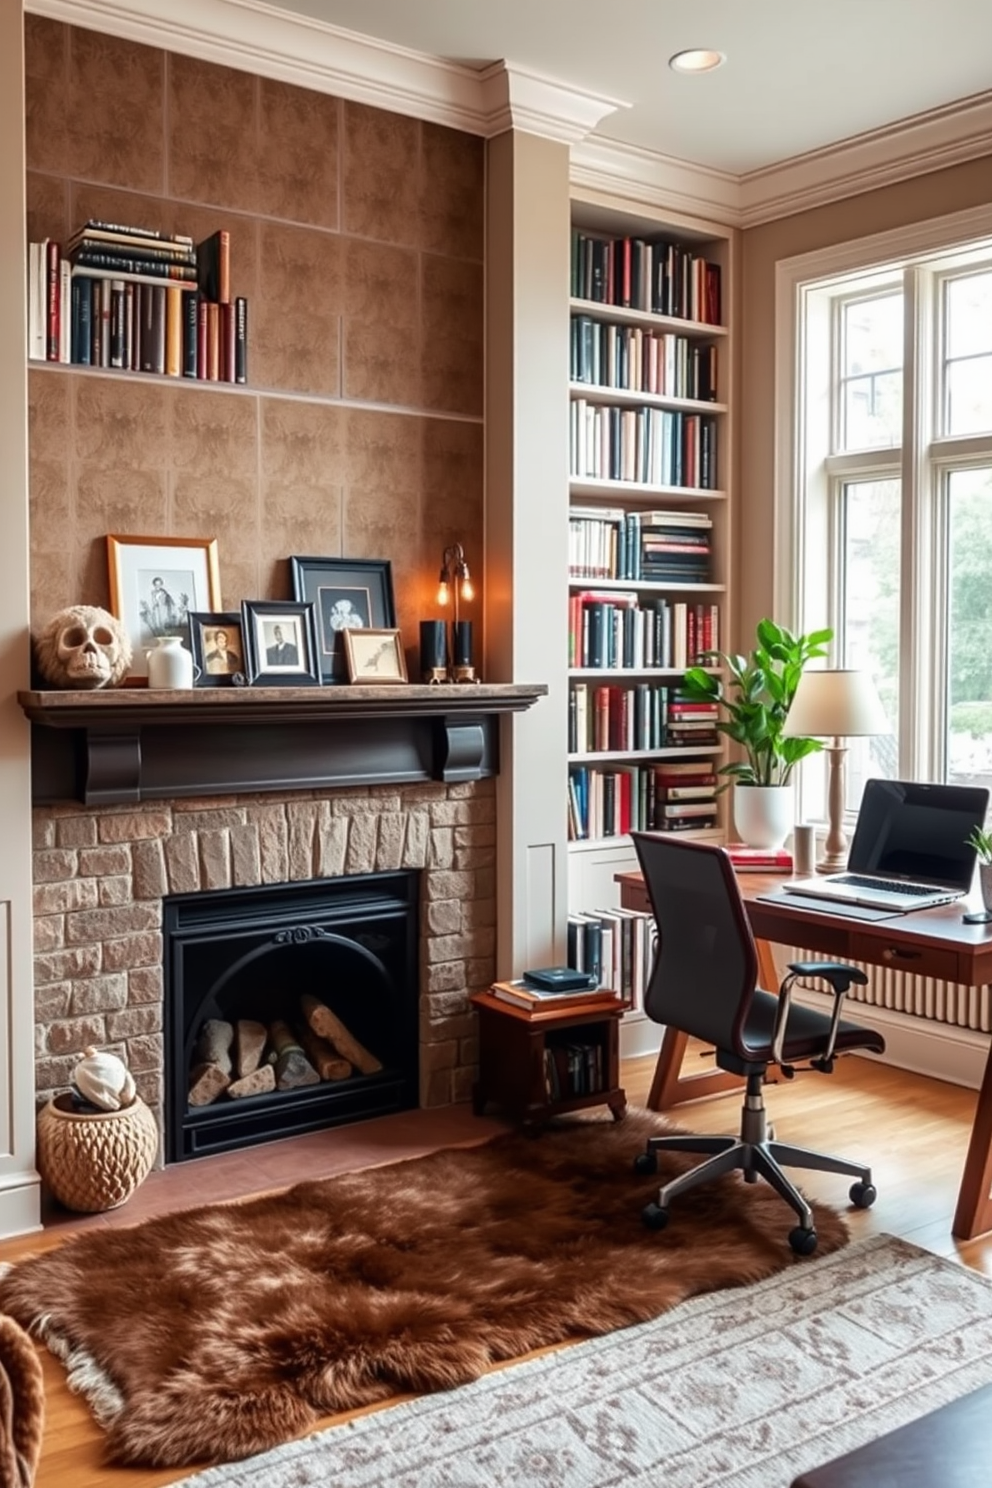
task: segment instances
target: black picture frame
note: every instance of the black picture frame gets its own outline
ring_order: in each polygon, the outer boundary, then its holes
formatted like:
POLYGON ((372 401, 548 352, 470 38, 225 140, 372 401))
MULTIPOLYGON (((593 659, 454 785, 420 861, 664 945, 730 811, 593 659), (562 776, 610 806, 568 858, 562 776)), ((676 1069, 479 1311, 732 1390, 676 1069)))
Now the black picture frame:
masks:
POLYGON ((348 604, 358 617, 361 628, 393 629, 397 626, 390 560, 356 559, 294 555, 289 558, 295 600, 312 602, 315 611, 319 680, 326 685, 348 684, 347 662, 342 639, 344 626, 338 623, 343 613, 338 607, 348 604))
POLYGON ((313 602, 243 600, 241 617, 249 684, 263 686, 303 686, 320 685, 315 614, 313 602))
POLYGON ((190 631, 190 646, 195 666, 194 687, 232 686, 246 681, 248 672, 241 612, 190 612, 188 616, 190 631), (216 631, 223 632, 223 640, 218 644, 216 638, 216 631))

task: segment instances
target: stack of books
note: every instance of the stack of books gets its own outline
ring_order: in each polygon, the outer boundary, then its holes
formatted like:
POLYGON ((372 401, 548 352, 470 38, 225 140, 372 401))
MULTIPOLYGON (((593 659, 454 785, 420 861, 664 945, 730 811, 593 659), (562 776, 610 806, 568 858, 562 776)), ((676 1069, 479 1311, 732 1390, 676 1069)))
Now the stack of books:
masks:
POLYGON ((493 997, 531 1015, 575 1009, 599 1011, 616 1008, 619 1000, 612 990, 596 987, 579 990, 559 991, 534 987, 520 979, 494 982, 489 989, 493 997))
POLYGON ((163 233, 159 229, 90 219, 62 245, 51 239, 29 245, 29 356, 34 359, 165 375, 244 383, 247 379, 247 300, 230 298, 230 233, 221 229, 197 246, 189 235, 163 233))

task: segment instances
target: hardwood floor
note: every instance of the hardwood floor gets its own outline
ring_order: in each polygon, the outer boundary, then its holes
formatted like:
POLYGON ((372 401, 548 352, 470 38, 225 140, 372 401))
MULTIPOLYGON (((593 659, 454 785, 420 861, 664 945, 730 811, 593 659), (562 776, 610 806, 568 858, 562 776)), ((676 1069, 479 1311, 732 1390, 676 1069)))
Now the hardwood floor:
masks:
MULTIPOLYGON (((858 1058, 841 1060, 831 1078, 807 1074, 767 1089, 767 1106, 780 1134, 795 1143, 869 1159, 880 1198, 870 1212, 847 1210, 848 1180, 819 1173, 803 1178, 808 1192, 847 1211, 853 1238, 887 1231, 992 1275, 992 1233, 961 1245, 949 1233, 977 1093, 858 1058)), ((0 1243, 0 1261, 9 1261, 51 1246, 94 1225, 125 1225, 181 1207, 236 1198, 310 1178, 413 1157, 440 1146, 474 1143, 502 1129, 498 1120, 474 1118, 467 1107, 412 1112, 154 1172, 124 1209, 89 1217, 50 1213, 43 1233, 0 1243)), ((35 1488, 159 1488, 188 1474, 176 1470, 146 1471, 108 1467, 101 1460, 102 1436, 82 1402, 66 1389, 62 1367, 42 1348, 47 1394, 45 1445, 35 1488)), ((672 1115, 682 1126, 701 1131, 736 1131, 741 1098, 731 1094, 680 1106, 672 1115)), ((644 1104, 655 1060, 643 1059, 624 1062, 623 1081, 631 1105, 644 1104)), ((690 1046, 686 1059, 704 1057, 690 1046)))

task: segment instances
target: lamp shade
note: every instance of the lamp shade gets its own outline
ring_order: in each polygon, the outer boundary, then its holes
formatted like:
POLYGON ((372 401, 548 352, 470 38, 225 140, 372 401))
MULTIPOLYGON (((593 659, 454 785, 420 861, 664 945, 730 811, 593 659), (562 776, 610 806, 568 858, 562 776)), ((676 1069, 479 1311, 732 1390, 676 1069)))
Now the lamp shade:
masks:
POLYGON ((838 737, 871 736, 889 732, 888 721, 872 680, 866 672, 850 669, 818 670, 805 671, 799 681, 783 730, 787 737, 838 737))

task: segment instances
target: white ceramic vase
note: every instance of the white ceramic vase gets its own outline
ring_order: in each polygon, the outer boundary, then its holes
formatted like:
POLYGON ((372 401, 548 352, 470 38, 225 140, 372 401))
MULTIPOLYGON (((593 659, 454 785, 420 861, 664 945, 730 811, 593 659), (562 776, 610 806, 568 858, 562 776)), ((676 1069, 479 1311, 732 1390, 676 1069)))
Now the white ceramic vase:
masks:
POLYGON ((733 816, 737 833, 743 843, 754 848, 776 849, 782 846, 793 825, 794 799, 792 786, 768 786, 744 785, 737 783, 734 787, 733 816))
POLYGON ((155 647, 147 653, 148 667, 148 683, 151 688, 162 689, 187 689, 193 686, 194 666, 191 654, 182 644, 179 637, 167 636, 158 638, 155 647))

